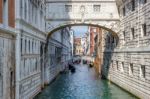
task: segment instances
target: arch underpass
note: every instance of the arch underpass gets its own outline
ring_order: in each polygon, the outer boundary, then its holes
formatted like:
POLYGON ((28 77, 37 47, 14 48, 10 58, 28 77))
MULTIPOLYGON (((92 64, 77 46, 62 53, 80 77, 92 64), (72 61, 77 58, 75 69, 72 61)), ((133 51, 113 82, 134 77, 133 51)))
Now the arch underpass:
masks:
MULTIPOLYGON (((96 24, 90 23, 74 23, 70 24, 72 23, 66 23, 68 24, 59 25, 59 26, 54 28, 48 32, 47 39, 55 32, 60 29, 67 27, 78 26, 91 26, 98 27, 104 29, 108 31, 119 40, 119 35, 118 37, 119 30, 117 29, 112 28, 108 28, 108 27, 96 24)), ((119 28, 119 27, 118 26, 118 28, 119 28)))
MULTIPOLYGON (((81 0, 46 0, 47 9, 46 10, 46 30, 48 34, 47 37, 47 41, 46 46, 48 49, 48 41, 52 34, 58 30, 62 29, 69 26, 81 26, 79 25, 86 26, 93 26, 101 28, 110 32, 117 40, 116 40, 118 45, 120 41, 119 32, 120 34, 120 20, 117 3, 116 4, 116 0, 87 0, 89 1, 81 0)), ((109 57, 110 59, 108 60, 111 60, 111 58, 109 57)), ((100 59, 103 60, 103 59, 104 58, 100 59)))
MULTIPOLYGON (((67 24, 62 26, 56 27, 48 33, 47 39, 45 47, 45 65, 49 64, 48 63, 48 60, 52 60, 49 58, 50 54, 48 54, 50 51, 49 47, 54 45, 52 44, 53 45, 49 44, 49 43, 51 39, 51 36, 56 33, 56 32, 60 30, 60 31, 65 28, 67 27, 70 28, 74 26, 89 26, 97 28, 101 29, 100 30, 97 34, 101 36, 97 39, 100 39, 99 44, 97 47, 97 48, 99 51, 95 57, 96 58, 90 58, 95 60, 94 61, 96 67, 95 67, 98 74, 102 74, 102 66, 107 64, 107 68, 108 67, 106 71, 105 70, 105 75, 107 78, 109 69, 110 62, 103 62, 105 57, 105 54, 108 53, 109 53, 109 57, 107 57, 108 59, 106 60, 111 61, 112 55, 112 54, 114 50, 117 46, 119 41, 119 38, 118 33, 117 33, 111 29, 106 27, 95 24, 80 23, 76 24, 78 23, 74 24, 67 24), (115 43, 113 44, 109 44, 107 43, 108 39, 110 39, 110 43, 111 42, 113 38, 116 41, 112 41, 115 43), (110 36, 110 38, 107 38, 107 36, 110 36), (109 50, 107 49, 111 48, 111 50, 109 50)), ((43 77, 45 77, 45 74, 43 74, 43 77)), ((46 81, 47 84, 50 81, 46 81)), ((65 65, 63 66, 66 66, 66 62, 65 65)), ((63 33, 58 33, 61 34, 63 33)), ((49 69, 44 69, 47 70, 49 69)), ((59 48, 61 48, 60 46, 59 48)), ((68 62, 67 63, 68 65, 68 62)))

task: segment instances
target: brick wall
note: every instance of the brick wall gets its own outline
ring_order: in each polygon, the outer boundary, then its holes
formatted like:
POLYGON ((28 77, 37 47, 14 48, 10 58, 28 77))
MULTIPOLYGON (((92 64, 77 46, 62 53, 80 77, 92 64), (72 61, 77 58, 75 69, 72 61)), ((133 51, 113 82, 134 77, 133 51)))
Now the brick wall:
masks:
POLYGON ((9 6, 8 7, 9 11, 8 9, 8 25, 11 27, 15 27, 15 0, 9 0, 8 3, 9 6))

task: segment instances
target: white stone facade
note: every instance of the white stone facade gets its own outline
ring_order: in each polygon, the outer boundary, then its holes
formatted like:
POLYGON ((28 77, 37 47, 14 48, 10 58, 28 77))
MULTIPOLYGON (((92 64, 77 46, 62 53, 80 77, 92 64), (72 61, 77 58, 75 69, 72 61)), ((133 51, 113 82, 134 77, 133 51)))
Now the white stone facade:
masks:
POLYGON ((149 41, 150 41, 149 37, 150 29, 149 30, 150 25, 149 20, 150 16, 149 11, 150 13, 150 1, 148 0, 144 1, 146 0, 133 0, 126 0, 120 4, 119 7, 121 23, 121 29, 120 27, 121 32, 119 34, 119 43, 117 47, 112 54, 109 50, 109 54, 106 50, 104 54, 105 59, 104 60, 109 64, 104 64, 103 72, 110 80, 128 91, 142 99, 149 99, 150 97, 150 80, 149 76, 150 70, 150 52, 149 54, 150 49, 150 45, 149 41))
POLYGON ((44 44, 46 39, 45 26, 45 22, 44 18, 45 14, 45 4, 44 0, 16 0, 16 11, 17 9, 16 16, 16 27, 17 31, 16 44, 16 99, 26 99, 33 98, 36 94, 40 92, 43 78, 43 72, 41 68, 43 68, 43 50, 44 44))

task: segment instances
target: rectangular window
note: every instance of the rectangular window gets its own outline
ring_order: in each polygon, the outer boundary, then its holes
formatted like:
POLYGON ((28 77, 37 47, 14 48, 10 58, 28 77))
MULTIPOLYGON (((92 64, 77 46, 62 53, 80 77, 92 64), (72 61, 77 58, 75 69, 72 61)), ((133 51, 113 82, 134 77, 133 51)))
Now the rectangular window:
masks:
POLYGON ((125 36, 125 31, 123 31, 123 38, 124 42, 126 37, 125 36))
POLYGON ((132 11, 136 10, 135 9, 135 0, 133 0, 131 1, 132 5, 132 11))
POLYGON ((143 0, 145 5, 146 2, 147 4, 147 0, 143 0))
POLYGON ((100 12, 100 5, 93 5, 93 8, 94 12, 100 12))
POLYGON ((123 9, 123 16, 126 16, 126 11, 124 6, 123 9))
POLYGON ((65 11, 68 12, 72 12, 72 5, 65 5, 65 11))
POLYGON ((129 68, 129 75, 133 75, 133 63, 130 63, 129 68))
POLYGON ((145 77, 145 67, 146 66, 142 65, 140 67, 140 77, 146 78, 145 77))
POLYGON ((23 39, 21 37, 21 55, 23 51, 23 39))
POLYGON ((56 47, 55 50, 56 62, 56 63, 60 63, 61 62, 62 54, 62 48, 58 47, 56 47))
POLYGON ((111 66, 113 69, 113 60, 111 60, 111 66))
POLYGON ((134 28, 131 28, 131 35, 132 37, 130 38, 134 39, 135 37, 135 32, 134 28))
POLYGON ((124 72, 124 62, 122 62, 121 65, 121 72, 124 72))
POLYGON ((116 38, 112 37, 112 42, 113 44, 115 40, 114 39, 116 38))
POLYGON ((118 63, 118 61, 116 61, 116 66, 117 70, 119 70, 118 63))
POLYGON ((147 3, 147 0, 139 0, 140 5, 141 4, 143 4, 147 3))
POLYGON ((147 36, 147 32, 146 29, 147 31, 146 25, 147 24, 142 24, 142 34, 143 36, 147 36))

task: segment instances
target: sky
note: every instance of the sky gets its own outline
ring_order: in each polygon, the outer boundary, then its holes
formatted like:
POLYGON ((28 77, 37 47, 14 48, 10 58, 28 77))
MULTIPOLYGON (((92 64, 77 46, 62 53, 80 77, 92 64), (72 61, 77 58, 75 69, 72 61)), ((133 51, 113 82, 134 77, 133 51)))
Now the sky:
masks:
POLYGON ((88 28, 88 26, 73 26, 72 29, 74 30, 76 38, 77 37, 82 37, 86 32, 87 34, 88 28))

